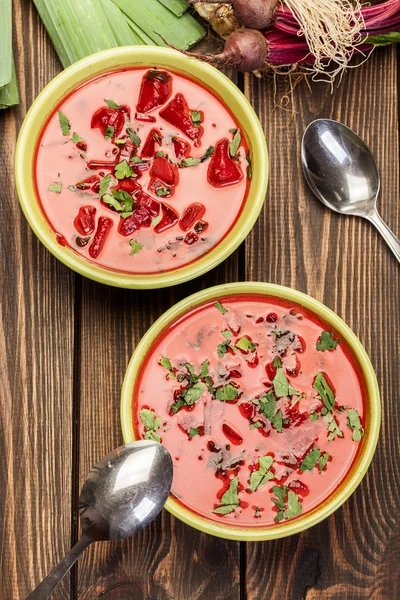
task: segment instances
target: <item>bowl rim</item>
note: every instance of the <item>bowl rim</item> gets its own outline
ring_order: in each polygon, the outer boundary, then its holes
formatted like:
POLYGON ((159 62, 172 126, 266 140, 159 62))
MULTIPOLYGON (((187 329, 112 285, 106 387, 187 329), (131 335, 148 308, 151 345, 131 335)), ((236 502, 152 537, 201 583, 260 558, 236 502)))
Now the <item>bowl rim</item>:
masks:
POLYGON ((135 289, 163 288, 191 280, 207 272, 225 260, 241 243, 249 233, 258 217, 264 203, 268 184, 269 162, 266 140, 261 124, 253 108, 245 96, 229 78, 212 66, 171 49, 149 46, 129 46, 102 51, 76 62, 56 76, 35 99, 24 120, 18 137, 15 154, 15 180, 17 192, 23 212, 35 234, 50 252, 72 270, 95 281, 117 287, 135 289), (72 91, 85 82, 101 74, 122 68, 137 67, 148 68, 155 65, 187 76, 210 90, 229 107, 234 106, 235 110, 231 109, 245 134, 250 147, 253 165, 253 175, 246 198, 238 218, 232 228, 219 243, 193 262, 163 273, 135 274, 120 272, 98 265, 79 255, 72 250, 57 243, 55 233, 46 219, 37 199, 33 179, 35 148, 44 125, 56 106, 72 91))
POLYGON ((191 511, 170 496, 164 507, 173 515, 194 528, 209 534, 227 539, 241 541, 261 541, 277 539, 302 532, 325 519, 340 507, 355 490, 363 478, 372 460, 379 437, 381 414, 380 394, 375 372, 368 355, 358 338, 346 323, 332 310, 307 294, 288 287, 262 282, 237 282, 210 287, 187 297, 170 308, 149 328, 136 347, 128 366, 124 379, 121 396, 120 415, 124 442, 128 443, 135 439, 132 416, 133 392, 136 378, 149 350, 165 328, 188 311, 202 304, 229 296, 250 294, 257 295, 274 296, 300 304, 334 328, 346 342, 358 364, 365 381, 365 392, 369 421, 369 425, 356 459, 356 469, 353 465, 338 487, 324 502, 302 516, 276 525, 256 528, 242 527, 221 524, 207 519, 191 511))

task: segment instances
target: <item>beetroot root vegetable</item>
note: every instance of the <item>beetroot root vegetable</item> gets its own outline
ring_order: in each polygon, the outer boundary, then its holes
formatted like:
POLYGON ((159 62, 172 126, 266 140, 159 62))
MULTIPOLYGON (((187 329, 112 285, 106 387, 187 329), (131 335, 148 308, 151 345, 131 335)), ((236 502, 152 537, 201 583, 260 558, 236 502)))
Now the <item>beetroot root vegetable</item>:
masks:
POLYGON ((254 29, 239 29, 231 34, 227 39, 222 53, 214 55, 210 55, 198 54, 181 50, 168 43, 163 37, 162 39, 167 45, 189 56, 195 57, 219 68, 224 67, 229 67, 234 68, 242 72, 252 72, 261 69, 265 64, 268 54, 268 50, 267 43, 262 33, 254 29))
MULTIPOLYGON (((269 28, 272 23, 278 2, 278 0, 224 0, 224 3, 232 5, 234 13, 239 22, 246 28, 261 30, 269 28)), ((193 4, 196 2, 209 3, 214 0, 191 0, 190 3, 193 4)))

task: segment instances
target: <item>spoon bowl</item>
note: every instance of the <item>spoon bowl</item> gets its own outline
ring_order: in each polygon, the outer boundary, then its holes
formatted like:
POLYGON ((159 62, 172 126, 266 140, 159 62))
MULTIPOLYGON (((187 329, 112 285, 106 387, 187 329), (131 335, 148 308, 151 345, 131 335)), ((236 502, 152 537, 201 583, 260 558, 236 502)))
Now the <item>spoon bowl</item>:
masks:
POLYGON ((400 262, 400 241, 383 221, 377 212, 376 203, 380 188, 380 177, 374 157, 368 147, 355 132, 340 122, 327 119, 319 119, 312 122, 307 128, 302 138, 301 157, 302 166, 305 178, 309 186, 318 199, 329 208, 339 213, 364 217, 373 223, 382 235, 397 258, 400 262))

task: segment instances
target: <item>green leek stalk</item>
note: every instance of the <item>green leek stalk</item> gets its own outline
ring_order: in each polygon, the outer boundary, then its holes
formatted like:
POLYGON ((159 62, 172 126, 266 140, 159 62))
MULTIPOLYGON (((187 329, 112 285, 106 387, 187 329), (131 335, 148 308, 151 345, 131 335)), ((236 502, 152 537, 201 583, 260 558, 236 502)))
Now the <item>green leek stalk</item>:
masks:
POLYGON ((180 17, 182 16, 184 12, 188 9, 188 1, 186 0, 159 0, 161 3, 177 16, 180 17))

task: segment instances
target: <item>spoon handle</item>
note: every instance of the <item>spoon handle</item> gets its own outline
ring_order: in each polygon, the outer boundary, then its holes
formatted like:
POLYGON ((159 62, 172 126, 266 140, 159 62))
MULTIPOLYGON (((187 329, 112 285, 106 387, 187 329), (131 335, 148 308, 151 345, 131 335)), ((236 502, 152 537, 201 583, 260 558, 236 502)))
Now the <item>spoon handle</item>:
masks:
POLYGON ((400 263, 400 241, 382 219, 377 211, 374 211, 368 218, 375 226, 381 234, 397 259, 400 263))
POLYGON ((82 535, 80 539, 73 547, 65 557, 55 568, 39 585, 27 598, 26 600, 45 600, 49 599, 54 591, 70 570, 80 555, 94 540, 86 535, 82 535))

